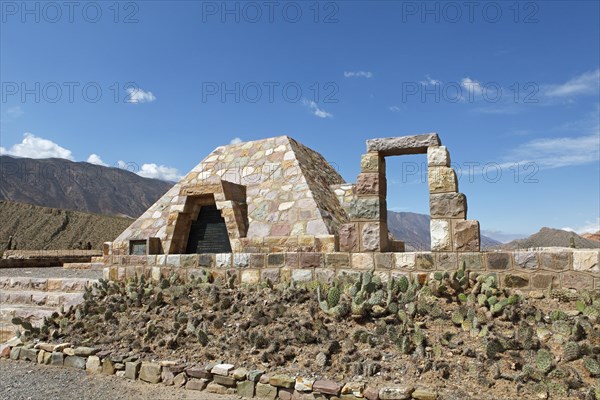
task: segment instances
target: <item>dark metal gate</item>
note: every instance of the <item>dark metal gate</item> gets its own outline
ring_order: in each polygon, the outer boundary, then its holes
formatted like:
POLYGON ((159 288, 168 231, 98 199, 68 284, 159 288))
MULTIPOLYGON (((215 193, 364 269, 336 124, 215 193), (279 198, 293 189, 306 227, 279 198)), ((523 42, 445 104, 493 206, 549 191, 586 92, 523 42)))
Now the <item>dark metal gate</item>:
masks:
POLYGON ((196 221, 192 222, 187 246, 186 253, 190 254, 199 253, 228 253, 232 252, 224 219, 215 205, 202 206, 196 221))

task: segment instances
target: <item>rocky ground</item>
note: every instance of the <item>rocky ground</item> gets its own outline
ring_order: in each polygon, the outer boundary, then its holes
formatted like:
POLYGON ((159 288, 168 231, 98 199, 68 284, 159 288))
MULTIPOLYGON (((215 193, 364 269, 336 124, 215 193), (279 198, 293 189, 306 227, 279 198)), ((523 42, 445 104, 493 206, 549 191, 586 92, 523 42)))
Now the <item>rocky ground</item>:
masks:
POLYGON ((51 400, 55 399, 66 400, 98 400, 153 399, 160 400, 233 400, 239 397, 212 394, 198 391, 188 391, 160 385, 152 385, 139 381, 129 381, 112 376, 96 375, 87 375, 85 371, 39 365, 22 361, 11 361, 0 359, 0 398, 15 400, 51 400))
POLYGON ((441 399, 472 399, 491 398, 514 399, 544 398, 559 399, 594 399, 600 386, 598 356, 600 352, 600 296, 596 293, 551 290, 526 296, 497 289, 494 276, 479 276, 460 271, 451 275, 438 273, 425 285, 402 278, 386 283, 367 271, 357 280, 340 281, 330 286, 314 283, 302 287, 264 285, 257 287, 237 287, 234 279, 212 281, 207 275, 187 284, 180 283, 175 276, 154 285, 143 280, 132 281, 127 284, 102 282, 77 309, 55 314, 40 331, 29 329, 33 338, 57 342, 66 341, 76 345, 93 345, 119 355, 139 355, 144 359, 174 360, 200 364, 220 360, 249 368, 343 381, 364 381, 381 386, 399 383, 436 389, 441 399))

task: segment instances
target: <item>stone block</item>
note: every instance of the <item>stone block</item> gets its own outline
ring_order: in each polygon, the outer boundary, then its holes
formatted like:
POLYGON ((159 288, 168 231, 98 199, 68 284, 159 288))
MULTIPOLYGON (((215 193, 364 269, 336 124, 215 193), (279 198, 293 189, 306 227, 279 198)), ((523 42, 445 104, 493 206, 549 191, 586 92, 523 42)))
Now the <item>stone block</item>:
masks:
MULTIPOLYGON (((64 364, 64 355, 62 352, 54 351, 51 356, 50 365, 57 366, 63 366, 64 364)), ((12 351, 11 353, 11 359, 12 357, 12 351)))
POLYGON ((367 151, 370 153, 376 152, 383 156, 393 156, 409 154, 425 154, 428 148, 442 145, 436 132, 426 134, 398 137, 383 138, 371 139, 367 140, 367 151))
POLYGON ((321 236, 316 236, 315 241, 316 251, 324 253, 333 252, 337 250, 339 246, 337 241, 337 237, 334 235, 323 235, 321 236))
POLYGON ((387 235, 387 229, 383 228, 387 226, 379 222, 366 222, 361 225, 361 251, 379 251, 383 250, 384 245, 382 241, 383 235, 387 235))
POLYGON ((161 382, 161 367, 158 363, 146 362, 142 362, 139 375, 139 379, 146 382, 155 384, 161 382))
POLYGON ((294 387, 296 391, 303 392, 311 392, 313 389, 313 385, 316 379, 312 379, 303 377, 296 377, 294 387))
POLYGON ((193 378, 211 380, 213 379, 213 375, 210 371, 212 367, 207 371, 206 369, 202 368, 189 368, 185 370, 186 373, 188 377, 193 378))
POLYGON ((375 258, 375 267, 378 269, 389 269, 393 268, 394 264, 394 254, 392 253, 376 253, 374 254, 375 258))
POLYGON ((586 289, 590 290, 594 288, 594 282, 592 277, 584 273, 580 272, 566 272, 562 274, 561 281, 563 289, 574 289, 579 290, 586 289))
POLYGON ((321 262, 322 254, 315 252, 300 252, 299 264, 299 268, 304 268, 302 269, 321 267, 321 262))
POLYGON ((364 397, 368 400, 379 400, 379 390, 376 388, 371 386, 367 386, 364 391, 363 393, 364 397))
POLYGON ((230 371, 234 370, 234 365, 232 364, 217 364, 212 367, 211 372, 213 375, 228 376, 230 371))
POLYGON ((276 387, 289 388, 293 388, 295 384, 295 378, 292 377, 287 375, 277 374, 276 375, 272 375, 269 380, 269 384, 276 387))
POLYGON ((451 163, 450 155, 446 147, 447 146, 439 146, 435 147, 427 147, 427 155, 428 167, 432 167, 439 166, 450 167, 451 163))
POLYGON ((258 284, 260 281, 260 277, 261 275, 259 270, 245 270, 241 271, 241 282, 242 284, 253 285, 258 284))
MULTIPOLYGON (((13 360, 19 360, 22 347, 13 347, 10 352, 10 359, 13 360)), ((62 365, 62 360, 61 358, 61 364, 59 365, 62 365)), ((61 355, 62 357, 62 352, 61 355)))
POLYGON ((548 250, 539 252, 540 267, 544 269, 555 271, 561 271, 572 270, 571 265, 571 258, 572 252, 567 249, 562 249, 558 250, 548 250))
POLYGON ((255 392, 255 396, 258 398, 262 399, 275 400, 277 396, 277 388, 268 384, 258 383, 256 385, 255 392))
POLYGON ((559 287, 559 277, 554 274, 535 273, 531 276, 530 281, 532 289, 547 289, 551 283, 553 287, 559 287))
POLYGON ((519 250, 513 252, 514 264, 515 268, 532 270, 538 268, 538 261, 537 252, 533 251, 517 251, 519 250))
POLYGON ((374 197, 366 197, 354 198, 349 202, 346 210, 351 220, 372 220, 377 221, 381 220, 384 214, 385 200, 376 196, 374 197))
POLYGON ((324 268, 331 268, 335 269, 340 268, 349 268, 350 264, 350 257, 348 253, 324 253, 324 268))
POLYGON ((435 269, 440 270, 455 270, 459 267, 458 262, 458 253, 443 252, 439 252, 433 254, 435 269))
POLYGON ((385 159, 376 152, 372 152, 370 153, 362 154, 360 164, 361 172, 385 173, 385 159))
POLYGON ((437 398, 437 392, 433 391, 434 390, 422 389, 420 388, 415 390, 412 394, 412 398, 418 400, 436 400, 437 398))
POLYGON ((352 269, 369 270, 374 268, 374 258, 372 253, 352 253, 351 256, 351 265, 352 269))
POLYGON ((182 373, 177 374, 173 379, 173 385, 178 388, 185 386, 188 380, 186 374, 182 372, 182 373))
POLYGON ((416 253, 393 253, 394 263, 394 268, 397 269, 414 270, 416 263, 416 253))
POLYGON ((578 250, 573 252, 573 269, 576 271, 580 271, 596 273, 600 272, 600 263, 599 259, 600 255, 600 251, 596 250, 584 251, 580 251, 578 250))
POLYGON ((64 360, 64 366, 69 368, 80 369, 84 370, 86 365, 86 358, 81 357, 77 356, 67 356, 64 360))
POLYGON ((511 268, 511 258, 510 253, 502 252, 491 252, 485 254, 486 264, 486 268, 489 270, 506 270, 511 268))
POLYGON ((250 381, 254 382, 258 382, 263 375, 264 375, 264 371, 260 370, 252 370, 248 371, 247 379, 250 381))
POLYGON ((85 369, 88 374, 100 374, 102 371, 102 365, 99 357, 97 356, 89 356, 87 360, 85 369))
POLYGON ((201 391, 206 389, 208 384, 211 381, 209 381, 205 379, 196 379, 192 378, 186 381, 188 382, 185 385, 185 389, 188 390, 192 390, 201 391))
POLYGON ((267 255, 267 267, 280 267, 284 265, 285 260, 284 253, 273 253, 267 255))
POLYGON ((166 265, 169 266, 176 267, 180 267, 181 265, 181 255, 177 254, 168 254, 166 258, 166 265))
POLYGON ((411 386, 397 386, 393 387, 387 387, 380 389, 379 394, 379 398, 382 400, 405 400, 410 399, 413 392, 414 392, 414 388, 411 386))
POLYGON ((292 281, 297 282, 309 282, 313 280, 313 270, 311 269, 293 269, 291 277, 292 281))
POLYGON ((201 254, 197 255, 197 263, 199 267, 213 268, 215 263, 215 259, 213 254, 201 254))
POLYGON ((382 197, 386 197, 386 179, 384 174, 380 173, 362 173, 358 175, 356 183, 356 193, 358 196, 365 195, 377 195, 382 197))
POLYGON ((217 268, 231 268, 232 264, 232 260, 231 253, 220 253, 215 255, 215 263, 217 268))
POLYGON ((315 271, 315 280, 319 282, 327 283, 331 283, 334 281, 335 275, 335 270, 331 268, 316 268, 315 271))
POLYGON ((299 265, 300 253, 296 253, 289 252, 285 253, 285 267, 292 268, 298 268, 299 265))
POLYGON ((478 252, 480 249, 480 228, 478 220, 452 220, 453 245, 455 251, 464 252, 478 252))
POLYGON ((427 271, 435 269, 434 259, 432 254, 430 253, 417 253, 416 256, 416 260, 415 267, 417 271, 427 271))
POLYGON ((261 269, 265 267, 266 259, 266 254, 254 253, 253 254, 249 254, 249 267, 255 269, 261 269))
POLYGON ((33 362, 37 362, 38 354, 40 350, 31 348, 22 348, 20 352, 19 359, 20 360, 28 361, 33 362))
POLYGON ((503 288, 524 289, 529 288, 530 283, 530 279, 529 275, 525 274, 514 274, 510 273, 508 274, 504 274, 501 278, 501 285, 503 288))
POLYGON ((266 282, 267 280, 273 283, 278 283, 280 280, 280 269, 278 268, 268 268, 261 271, 260 270, 261 276, 261 280, 262 282, 266 282))
POLYGON ((342 386, 334 381, 328 380, 316 380, 313 385, 313 391, 319 393, 337 396, 340 394, 342 386))
POLYGON ((233 263, 233 267, 238 268, 246 268, 249 266, 250 262, 250 254, 248 253, 236 253, 232 254, 233 263))
POLYGON ((359 251, 359 245, 357 223, 346 223, 340 225, 338 233, 340 252, 355 252, 359 251))
POLYGON ((461 193, 432 193, 429 200, 430 208, 430 214, 431 218, 455 218, 466 219, 467 213, 467 201, 465 195, 461 193))
POLYGON ((356 397, 363 397, 364 387, 365 389, 365 384, 361 382, 348 382, 342 387, 341 391, 341 395, 353 395, 356 397))
POLYGON ((473 270, 480 270, 484 269, 484 265, 483 254, 479 252, 464 252, 458 253, 458 266, 461 267, 464 265, 466 270, 472 271, 473 270))
POLYGON ((458 190, 457 179, 455 171, 449 167, 428 167, 428 179, 429 189, 430 193, 456 193, 458 190))
POLYGON ((232 377, 228 376, 216 375, 214 375, 213 380, 214 382, 223 386, 230 387, 234 387, 237 385, 237 381, 232 377))
POLYGON ((254 397, 255 393, 255 383, 251 381, 242 381, 237 383, 237 395, 242 397, 243 398, 247 398, 249 399, 254 397))
POLYGON ((107 358, 105 358, 102 363, 102 373, 105 375, 111 375, 115 374, 116 370, 114 363, 111 359, 107 358))
POLYGON ((431 251, 453 251, 452 242, 451 225, 449 220, 439 219, 431 219, 430 222, 431 246, 431 251))

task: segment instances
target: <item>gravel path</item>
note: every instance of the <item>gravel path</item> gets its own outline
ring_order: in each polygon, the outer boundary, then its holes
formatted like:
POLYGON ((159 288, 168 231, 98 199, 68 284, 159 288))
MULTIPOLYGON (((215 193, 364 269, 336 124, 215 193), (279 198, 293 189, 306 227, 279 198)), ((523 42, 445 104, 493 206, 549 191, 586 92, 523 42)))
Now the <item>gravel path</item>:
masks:
POLYGON ((228 396, 166 387, 161 384, 152 385, 138 381, 134 382, 113 376, 95 376, 87 375, 84 371, 33 364, 28 362, 0 359, 0 398, 14 400, 97 400, 108 399, 113 400, 128 399, 143 400, 147 399, 158 400, 230 400, 239 399, 239 396, 228 396))
POLYGON ((61 267, 47 267, 43 268, 0 268, 0 276, 17 277, 30 277, 28 276, 39 278, 79 278, 98 279, 102 278, 102 271, 96 270, 87 270, 65 269, 61 267))

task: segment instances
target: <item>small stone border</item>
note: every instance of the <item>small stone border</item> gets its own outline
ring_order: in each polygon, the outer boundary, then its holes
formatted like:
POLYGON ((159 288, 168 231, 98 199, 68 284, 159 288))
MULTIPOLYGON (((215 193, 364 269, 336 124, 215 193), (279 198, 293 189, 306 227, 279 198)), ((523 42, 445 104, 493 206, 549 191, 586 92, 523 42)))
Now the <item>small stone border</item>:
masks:
POLYGON ((292 400, 315 400, 319 399, 342 400, 366 399, 371 400, 437 400, 437 392, 426 388, 418 388, 408 385, 397 385, 378 388, 361 382, 352 382, 340 383, 333 381, 281 374, 271 374, 262 370, 249 370, 243 367, 237 368, 232 364, 220 363, 209 363, 202 367, 174 361, 140 361, 138 356, 121 357, 111 357, 109 352, 90 347, 73 347, 68 343, 59 344, 37 343, 22 344, 20 339, 14 339, 0 346, 0 358, 26 361, 46 365, 84 370, 89 374, 115 375, 130 380, 138 380, 148 383, 208 392, 208 393, 237 395, 243 398, 250 398, 292 400))

